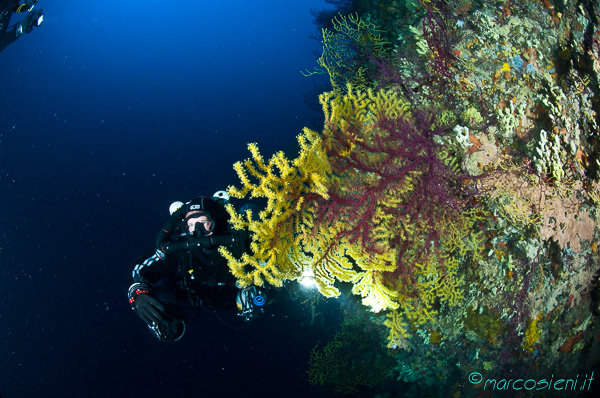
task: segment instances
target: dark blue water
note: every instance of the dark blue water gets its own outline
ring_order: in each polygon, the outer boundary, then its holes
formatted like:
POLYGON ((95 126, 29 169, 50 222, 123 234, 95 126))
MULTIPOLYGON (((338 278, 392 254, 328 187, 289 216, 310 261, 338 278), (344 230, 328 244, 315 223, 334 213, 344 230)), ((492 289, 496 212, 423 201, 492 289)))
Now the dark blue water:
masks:
POLYGON ((147 397, 284 396, 291 397, 318 396, 320 392, 307 384, 306 372, 310 349, 335 330, 336 317, 324 317, 318 326, 310 326, 310 315, 297 303, 282 299, 273 304, 269 314, 242 331, 230 329, 214 318, 198 319, 181 342, 168 345, 155 340, 129 308, 126 298, 130 262, 149 248, 165 220, 170 202, 215 192, 237 182, 231 164, 248 157, 247 142, 257 142, 266 158, 278 150, 292 152, 302 126, 320 127, 320 113, 306 106, 305 94, 324 77, 304 78, 298 71, 315 67, 320 44, 308 35, 319 35, 308 10, 324 6, 321 0, 250 1, 93 1, 40 0, 37 6, 47 14, 43 25, 0 52, 0 397, 147 397))

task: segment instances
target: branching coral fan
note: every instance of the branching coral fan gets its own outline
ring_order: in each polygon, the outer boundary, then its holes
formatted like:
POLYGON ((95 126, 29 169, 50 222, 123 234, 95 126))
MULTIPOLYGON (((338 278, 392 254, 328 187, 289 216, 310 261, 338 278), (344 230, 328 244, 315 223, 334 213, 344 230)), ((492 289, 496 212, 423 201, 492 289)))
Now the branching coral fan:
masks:
POLYGON ((360 18, 356 15, 340 16, 332 20, 333 30, 323 29, 323 52, 318 61, 319 65, 326 70, 330 77, 332 86, 335 91, 343 90, 347 82, 359 87, 363 87, 371 81, 375 66, 370 61, 371 57, 379 57, 385 53, 384 44, 375 26, 371 23, 360 18))
POLYGON ((326 346, 320 349, 316 346, 312 351, 309 364, 308 378, 311 385, 325 385, 336 393, 344 395, 357 392, 360 386, 372 386, 386 378, 394 367, 394 360, 384 352, 382 347, 376 345, 379 339, 378 331, 360 318, 350 318, 343 323, 340 330, 326 346))
POLYGON ((469 196, 473 186, 466 175, 462 175, 445 164, 438 155, 438 147, 433 138, 443 132, 433 127, 432 116, 417 109, 409 110, 407 102, 391 91, 358 91, 349 86, 345 95, 326 93, 321 96, 325 117, 325 127, 321 135, 306 129, 299 138, 301 149, 299 157, 290 162, 279 152, 265 165, 254 143, 249 146, 254 159, 234 165, 243 185, 242 189, 228 188, 233 197, 264 197, 268 199, 267 208, 256 217, 242 216, 229 209, 236 228, 247 228, 254 233, 252 245, 253 255, 246 255, 238 262, 224 250, 234 274, 243 284, 268 282, 279 286, 284 279, 295 279, 307 271, 312 271, 321 293, 329 297, 341 294, 335 281, 352 282, 352 292, 363 297, 363 303, 375 311, 402 306, 405 316, 413 322, 421 323, 431 318, 435 302, 441 298, 450 304, 459 303, 461 293, 457 256, 476 249, 476 239, 476 213, 469 208, 469 196))

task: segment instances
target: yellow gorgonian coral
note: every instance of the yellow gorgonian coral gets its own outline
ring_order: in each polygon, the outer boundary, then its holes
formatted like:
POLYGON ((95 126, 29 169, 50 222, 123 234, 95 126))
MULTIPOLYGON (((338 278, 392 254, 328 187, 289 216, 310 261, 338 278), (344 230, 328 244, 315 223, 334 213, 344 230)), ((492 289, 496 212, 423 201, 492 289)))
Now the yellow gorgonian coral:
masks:
POLYGON ((234 227, 248 230, 252 235, 251 252, 236 260, 225 248, 220 250, 228 258, 231 271, 242 285, 269 283, 280 287, 284 280, 295 280, 310 270, 322 295, 332 297, 340 295, 338 282, 352 284, 352 293, 361 297, 364 304, 374 311, 401 308, 404 318, 413 325, 420 325, 431 320, 436 311, 436 302, 442 300, 449 305, 456 305, 462 298, 462 280, 457 272, 459 264, 453 257, 477 250, 467 241, 478 242, 472 236, 473 222, 457 221, 457 207, 447 209, 445 200, 430 199, 435 195, 449 195, 438 188, 453 171, 437 158, 437 150, 429 131, 420 131, 419 123, 428 126, 427 121, 415 121, 406 101, 392 91, 361 91, 349 86, 344 96, 326 92, 320 98, 325 116, 325 126, 321 135, 306 128, 298 138, 301 149, 297 158, 289 160, 279 151, 266 163, 255 144, 249 144, 251 158, 233 165, 243 186, 228 188, 231 197, 267 198, 267 206, 257 215, 239 215, 229 206, 234 227), (415 201, 414 195, 428 193, 424 201, 415 201), (427 178, 434 178, 436 185, 426 186, 427 178))
POLYGON ((253 238, 251 245, 252 254, 244 254, 240 260, 236 259, 223 247, 220 252, 229 260, 230 269, 242 285, 254 284, 262 286, 265 281, 279 287, 285 279, 294 279, 302 275, 303 265, 297 261, 291 261, 301 257, 295 244, 296 234, 304 220, 309 201, 305 198, 327 198, 327 190, 330 168, 321 146, 319 136, 307 128, 298 138, 300 149, 299 157, 290 162, 282 152, 278 152, 266 163, 262 157, 256 144, 248 144, 252 157, 243 162, 237 162, 234 166, 242 184, 241 190, 231 186, 227 190, 232 197, 242 198, 249 196, 253 198, 267 198, 267 207, 256 216, 240 215, 230 205, 228 208, 234 228, 248 230, 253 238))

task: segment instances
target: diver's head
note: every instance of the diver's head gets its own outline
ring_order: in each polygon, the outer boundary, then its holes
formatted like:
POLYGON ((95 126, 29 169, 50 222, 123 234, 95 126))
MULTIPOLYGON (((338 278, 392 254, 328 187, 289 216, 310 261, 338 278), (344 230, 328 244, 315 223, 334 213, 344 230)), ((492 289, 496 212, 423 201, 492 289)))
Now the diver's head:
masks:
POLYGON ((215 222, 212 217, 210 210, 214 202, 210 198, 200 197, 191 200, 187 205, 187 210, 184 221, 187 231, 198 236, 208 236, 213 234, 215 226, 215 222))
MULTIPOLYGON (((182 228, 189 231, 187 220, 193 215, 197 218, 203 213, 209 218, 212 223, 214 230, 214 235, 226 234, 229 229, 229 215, 223 203, 219 203, 215 198, 205 197, 196 197, 187 203, 178 210, 179 216, 179 220, 184 219, 185 223, 182 228)), ((208 231, 209 233, 213 231, 208 231)))
POLYGON ((188 232, 200 236, 209 236, 213 234, 215 224, 211 217, 207 213, 201 212, 192 212, 187 214, 185 219, 187 227, 188 232))

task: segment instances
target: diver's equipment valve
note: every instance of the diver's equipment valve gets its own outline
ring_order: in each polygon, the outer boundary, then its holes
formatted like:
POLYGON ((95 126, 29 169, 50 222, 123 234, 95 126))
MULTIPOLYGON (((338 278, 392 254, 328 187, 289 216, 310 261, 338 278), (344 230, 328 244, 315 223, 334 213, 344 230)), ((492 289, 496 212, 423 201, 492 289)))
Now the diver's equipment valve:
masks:
POLYGON ((245 321, 250 321, 257 313, 260 314, 264 313, 264 306, 266 303, 266 295, 263 290, 255 286, 251 286, 239 290, 237 295, 236 302, 239 311, 238 316, 243 317, 245 321))

